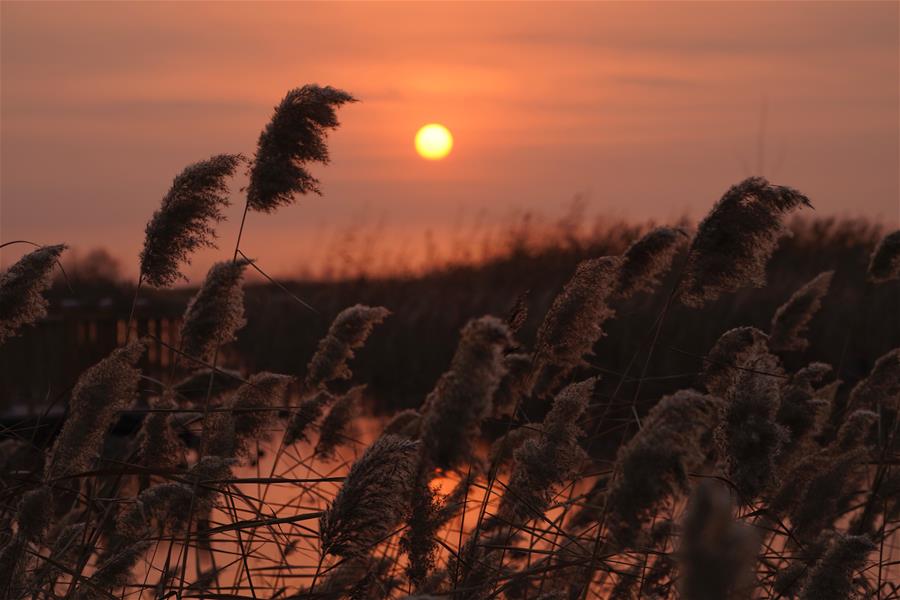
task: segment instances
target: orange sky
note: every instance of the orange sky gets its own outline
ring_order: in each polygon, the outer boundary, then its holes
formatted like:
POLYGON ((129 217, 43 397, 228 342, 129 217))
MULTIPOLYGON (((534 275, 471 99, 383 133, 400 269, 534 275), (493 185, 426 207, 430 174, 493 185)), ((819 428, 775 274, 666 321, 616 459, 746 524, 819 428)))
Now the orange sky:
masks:
MULTIPOLYGON (((410 253, 420 252, 426 230, 439 239, 502 223, 525 210, 557 216, 578 193, 587 195, 590 215, 663 220, 702 215, 728 185, 759 170, 757 139, 764 122, 762 174, 810 194, 819 214, 861 215, 898 225, 900 46, 899 3, 539 3, 467 4, 22 3, 2 2, 0 229, 1 238, 69 243, 80 250, 107 245, 133 273, 144 225, 177 172, 188 163, 225 151, 251 154, 259 131, 286 89, 309 82, 334 85, 356 94, 363 102, 341 109, 342 127, 331 138, 333 165, 315 169, 326 193, 270 215, 251 214, 242 248, 275 273, 287 273, 322 260, 335 231, 350 228, 410 253), (412 142, 417 127, 433 120, 447 125, 455 136, 454 152, 442 162, 425 161, 415 154, 412 142)), ((231 221, 220 229, 223 251, 199 254, 190 273, 200 274, 233 243, 240 199, 236 191, 231 221)), ((4 252, 4 264, 18 253, 4 252)))

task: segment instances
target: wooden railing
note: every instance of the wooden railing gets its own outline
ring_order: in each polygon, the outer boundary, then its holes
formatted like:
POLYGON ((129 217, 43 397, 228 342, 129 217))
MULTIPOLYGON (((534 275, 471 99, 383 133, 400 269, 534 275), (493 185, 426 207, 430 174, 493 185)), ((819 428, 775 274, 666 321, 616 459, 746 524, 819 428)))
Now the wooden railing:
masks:
MULTIPOLYGON (((48 317, 33 326, 24 328, 19 335, 0 346, 0 416, 7 419, 16 415, 36 416, 55 403, 61 409, 69 391, 84 370, 104 357, 125 341, 128 322, 128 308, 121 306, 70 306, 62 303, 52 308, 48 317)), ((149 336, 156 340, 150 342, 140 366, 147 377, 160 378, 172 364, 176 352, 168 346, 177 347, 181 312, 168 306, 145 305, 136 312, 131 325, 131 338, 149 336)))

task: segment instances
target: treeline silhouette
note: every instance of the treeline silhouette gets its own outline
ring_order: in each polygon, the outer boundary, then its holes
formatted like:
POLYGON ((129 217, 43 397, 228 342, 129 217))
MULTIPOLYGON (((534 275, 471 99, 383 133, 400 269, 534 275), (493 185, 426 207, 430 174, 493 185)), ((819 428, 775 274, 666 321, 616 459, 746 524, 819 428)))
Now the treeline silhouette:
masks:
MULTIPOLYGON (((512 246, 507 254, 484 263, 443 267, 416 277, 359 277, 344 281, 278 281, 278 285, 257 282, 245 284, 245 309, 248 323, 227 355, 227 366, 252 372, 262 369, 294 374, 301 373, 334 316, 354 303, 387 307, 393 313, 361 350, 356 372, 367 385, 374 412, 385 413, 417 405, 451 358, 459 330, 469 319, 482 314, 507 314, 522 299, 530 312, 517 337, 527 344, 532 344, 540 318, 582 259, 621 253, 648 225, 610 227, 592 236, 563 236, 534 246, 523 243, 512 246), (299 305, 299 299, 315 310, 299 305)), ((826 270, 836 270, 831 288, 809 334, 814 359, 840 366, 840 377, 850 384, 867 374, 875 360, 896 345, 900 324, 900 285, 892 281, 870 296, 863 282, 865 264, 883 231, 878 225, 863 220, 798 218, 789 224, 794 236, 783 239, 768 266, 768 285, 761 289, 747 289, 708 304, 702 312, 677 305, 661 334, 660 352, 654 352, 648 371, 656 376, 642 385, 641 398, 648 401, 692 383, 693 374, 701 371, 701 359, 721 333, 741 324, 766 329, 776 308, 789 298, 799 281, 805 281, 826 270)), ((68 265, 66 279, 58 275, 47 295, 50 302, 49 318, 0 348, 2 408, 22 412, 27 403, 42 407, 49 394, 66 389, 85 368, 107 354, 123 339, 134 286, 122 280, 112 257, 98 250, 68 265), (32 360, 36 357, 67 354, 67 360, 32 360)), ((623 371, 666 298, 638 293, 605 327, 608 334, 595 348, 596 373, 623 371)), ((177 323, 195 289, 190 287, 145 291, 136 309, 135 333, 159 335, 165 343, 176 343, 161 327, 177 323)), ((153 365, 165 368, 170 351, 160 344, 153 365)))

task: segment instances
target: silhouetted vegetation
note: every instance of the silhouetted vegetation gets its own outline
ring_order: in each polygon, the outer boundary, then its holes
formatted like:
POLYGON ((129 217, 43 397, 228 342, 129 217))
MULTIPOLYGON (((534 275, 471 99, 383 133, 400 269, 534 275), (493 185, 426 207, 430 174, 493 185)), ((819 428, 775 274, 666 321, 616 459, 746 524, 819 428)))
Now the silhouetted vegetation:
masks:
MULTIPOLYGON (((897 597, 894 548, 900 516, 900 480, 896 471, 900 403, 900 264, 895 235, 858 221, 787 219, 811 203, 801 192, 754 176, 729 189, 696 229, 618 226, 589 237, 565 236, 558 243, 520 244, 484 264, 441 268, 423 276, 243 285, 247 273, 266 269, 242 256, 239 236, 230 259, 214 264, 199 289, 155 290, 175 283, 192 249, 208 244, 238 155, 223 155, 191 166, 178 177, 148 226, 138 285, 115 282, 116 267, 97 253, 50 284, 64 245, 33 249, 0 277, 0 350, 7 421, 0 436, 0 590, 8 598, 510 598, 800 598, 897 597)), ((327 162, 326 131, 337 126, 335 109, 353 97, 330 87, 308 86, 289 92, 260 137, 244 209, 272 212, 292 202, 294 194, 320 191, 306 164, 327 162)))

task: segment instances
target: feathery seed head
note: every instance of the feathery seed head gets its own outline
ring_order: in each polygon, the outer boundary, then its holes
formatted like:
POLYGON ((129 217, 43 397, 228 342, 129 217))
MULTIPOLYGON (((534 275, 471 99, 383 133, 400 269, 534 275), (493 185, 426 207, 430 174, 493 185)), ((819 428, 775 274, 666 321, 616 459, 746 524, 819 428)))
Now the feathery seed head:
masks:
POLYGON ((337 448, 356 436, 356 431, 353 421, 360 398, 366 385, 360 385, 352 388, 345 394, 338 398, 334 403, 320 426, 320 435, 315 450, 316 454, 326 459, 332 458, 337 448))
POLYGON ((15 335, 22 326, 34 323, 46 315, 47 302, 42 293, 50 286, 52 270, 62 252, 66 249, 65 245, 43 246, 25 255, 0 276, 0 345, 15 335))
POLYGON ((127 345, 113 351, 109 356, 90 368, 81 375, 72 393, 68 415, 50 453, 45 470, 45 479, 55 479, 87 470, 100 450, 107 431, 119 411, 128 408, 135 399, 141 371, 134 366, 145 351, 144 340, 135 340, 127 345))
POLYGON ((790 516, 795 536, 801 539, 814 537, 824 528, 829 527, 840 514, 839 507, 847 489, 853 485, 858 467, 868 459, 869 451, 864 445, 866 435, 874 422, 875 414, 868 411, 856 411, 843 425, 836 438, 829 446, 806 456, 794 463, 782 482, 769 501, 769 509, 772 514, 790 516))
POLYGON ((774 351, 801 351, 806 349, 810 343, 804 336, 809 323, 820 308, 822 299, 828 292, 834 272, 826 271, 818 275, 795 292, 788 301, 777 309, 771 324, 769 340, 769 347, 774 351))
POLYGON ((574 474, 586 456, 577 440, 583 433, 578 422, 587 407, 597 379, 592 378, 567 386, 557 395, 550 410, 543 421, 540 435, 524 441, 514 453, 515 463, 506 491, 501 501, 500 512, 501 516, 513 522, 524 521, 544 513, 552 501, 554 486, 562 484, 574 474))
POLYGON ((222 481, 228 481, 232 476, 232 467, 236 461, 227 457, 209 456, 205 456, 192 466, 186 477, 189 481, 198 483, 198 489, 197 493, 199 497, 210 497, 214 498, 217 493, 222 481))
POLYGON ((789 431, 792 447, 796 448, 801 441, 817 432, 826 414, 834 395, 838 381, 825 385, 819 385, 832 371, 831 366, 824 363, 814 362, 796 372, 784 386, 781 391, 781 399, 776 420, 789 431))
POLYGON ((174 532, 183 530, 187 524, 192 505, 192 490, 190 486, 175 482, 164 482, 149 487, 141 492, 135 502, 123 511, 117 518, 117 532, 129 540, 138 540, 146 537, 149 532, 149 526, 152 521, 157 521, 161 529, 174 532))
POLYGON ((371 307, 358 304, 343 310, 333 321, 326 336, 319 343, 318 348, 307 368, 306 385, 311 391, 338 379, 348 379, 353 375, 346 363, 354 357, 354 351, 362 347, 374 328, 390 315, 390 311, 382 307, 371 307))
POLYGON ((865 566, 868 555, 877 548, 867 536, 839 536, 832 541, 828 549, 812 570, 799 596, 800 600, 842 600, 852 597, 854 589, 853 578, 856 572, 865 566))
POLYGON ((300 441, 309 441, 308 430, 322 415, 326 406, 332 403, 335 397, 326 390, 321 389, 312 396, 302 400, 292 415, 291 419, 286 428, 283 440, 283 445, 288 446, 300 441))
POLYGON ((378 600, 391 597, 391 591, 400 585, 399 579, 391 575, 392 562, 389 558, 353 557, 339 562, 329 569, 327 574, 315 588, 314 592, 303 591, 297 596, 327 600, 378 600))
POLYGON ((228 205, 228 188, 224 180, 231 176, 242 159, 240 155, 221 154, 188 166, 174 180, 160 207, 153 215, 147 225, 144 247, 140 255, 140 270, 143 280, 153 287, 167 287, 186 277, 179 270, 181 263, 189 263, 191 253, 202 247, 215 247, 215 232, 210 222, 218 223, 225 219, 221 210, 228 205))
POLYGON ((419 443, 394 436, 382 436, 354 463, 337 495, 320 519, 320 536, 323 555, 330 554, 344 557, 367 554, 379 543, 388 537, 409 512, 411 494, 418 466, 419 443))
POLYGON ((39 540, 50 523, 52 515, 52 490, 46 486, 41 486, 22 495, 17 508, 16 517, 20 534, 27 540, 39 540))
POLYGON ((234 424, 236 454, 241 455, 248 455, 257 441, 267 440, 269 436, 269 429, 277 418, 277 413, 274 409, 283 402, 289 384, 294 380, 292 376, 263 372, 251 376, 248 382, 239 388, 229 403, 234 424))
POLYGON ((651 292, 659 283, 660 278, 669 269, 676 254, 689 240, 687 234, 679 228, 661 227, 652 230, 636 241, 625 251, 622 263, 618 273, 618 283, 617 296, 622 299, 627 299, 640 292, 651 292))
POLYGON ((815 386, 823 381, 833 370, 830 364, 819 362, 813 362, 799 370, 791 376, 791 385, 798 386, 808 389, 815 389, 815 386))
POLYGON ((238 452, 235 428, 236 420, 227 404, 218 405, 205 412, 203 422, 202 449, 200 455, 220 456, 232 458, 236 457, 238 452))
POLYGON ((88 582, 84 582, 78 587, 73 596, 77 600, 107 600, 110 596, 109 590, 116 590, 127 585, 133 569, 154 543, 147 541, 138 541, 120 548, 115 553, 108 556, 99 564, 88 582))
POLYGON ((721 335, 706 357, 703 375, 703 382, 707 390, 712 394, 722 398, 728 397, 732 391, 742 368, 746 368, 762 354, 767 353, 767 346, 768 336, 754 327, 739 327, 730 330, 721 335))
POLYGON ((250 208, 256 211, 271 212, 283 205, 292 204, 295 194, 320 193, 319 182, 306 170, 309 162, 326 164, 330 161, 326 139, 329 130, 337 128, 339 124, 335 110, 346 103, 355 102, 355 98, 342 90, 310 84, 289 91, 275 110, 271 120, 260 134, 257 150, 251 166, 247 198, 250 208))
POLYGON ((775 421, 780 402, 780 383, 777 378, 766 373, 779 373, 777 359, 767 354, 763 354, 747 365, 756 371, 741 371, 732 391, 726 399, 722 421, 717 432, 717 439, 725 465, 726 474, 744 498, 749 501, 760 493, 772 482, 776 472, 776 460, 788 438, 787 430, 775 421))
POLYGON ((268 439, 269 429, 277 418, 277 412, 272 409, 282 403, 287 387, 294 378, 288 376, 265 372, 252 375, 248 382, 240 386, 234 394, 220 407, 206 416, 205 423, 203 455, 208 455, 232 458, 251 455, 257 443, 268 439))
POLYGON ((381 435, 395 435, 412 439, 417 439, 421 424, 422 418, 419 412, 414 409, 406 409, 398 413, 388 422, 381 435))
POLYGON ((851 392, 848 403, 848 408, 874 409, 881 405, 896 410, 900 407, 900 348, 895 348, 882 356, 878 359, 867 377, 856 385, 851 392))
POLYGON ((236 331, 245 326, 243 299, 243 291, 241 285, 244 269, 250 262, 242 259, 235 261, 225 261, 214 264, 210 269, 203 284, 187 306, 181 328, 182 350, 189 356, 210 363, 217 346, 233 341, 236 331))
MULTIPOLYGON (((185 458, 186 446, 173 427, 173 418, 171 412, 149 412, 144 417, 141 428, 137 434, 138 460, 141 465, 163 470, 179 467, 185 465, 185 458)), ((151 399, 149 403, 150 408, 161 411, 176 409, 177 405, 170 392, 160 397, 151 399)))
POLYGON ((496 440, 492 445, 489 454, 489 462, 496 469, 503 469, 512 461, 515 451, 524 444, 527 440, 535 438, 541 435, 541 431, 538 428, 530 426, 520 426, 509 431, 496 440))
POLYGON ((872 411, 864 410, 856 410, 850 415, 846 419, 838 431, 837 438, 835 442, 837 447, 842 451, 847 452, 858 448, 864 446, 872 427, 878 420, 878 415, 872 411))
POLYGON ((535 345, 533 393, 538 397, 544 397, 552 393, 573 369, 584 364, 583 356, 591 352, 593 346, 604 334, 602 328, 604 322, 615 315, 615 311, 607 303, 615 291, 622 259, 618 257, 603 257, 582 261, 578 266, 574 275, 555 299, 538 331, 535 345))
POLYGON ((836 533, 831 530, 826 530, 821 532, 815 540, 805 544, 794 560, 785 568, 778 569, 773 582, 773 591, 785 598, 795 598, 806 579, 812 566, 819 561, 836 533))
POLYGON ((184 482, 166 482, 153 485, 142 491, 133 503, 127 506, 119 515, 116 522, 118 534, 126 541, 140 540, 148 534, 150 522, 156 521, 160 527, 172 531, 182 531, 193 516, 204 517, 212 510, 223 481, 230 479, 232 461, 214 456, 208 456, 203 458, 186 473, 184 482))
POLYGON ((532 358, 530 354, 513 352, 505 355, 503 359, 506 372, 500 383, 493 400, 493 417, 511 416, 524 397, 528 396, 532 366, 532 358))
MULTIPOLYGON (((610 527, 616 540, 626 546, 636 542, 644 524, 650 521, 656 507, 669 496, 688 489, 688 473, 706 462, 708 446, 717 423, 723 402, 719 399, 693 390, 682 390, 663 398, 655 405, 644 419, 642 427, 631 440, 619 449, 616 459, 615 473, 608 485, 599 487, 598 491, 605 496, 605 505, 610 517, 610 527)), ((588 504, 600 506, 601 502, 592 498, 588 504)), ((582 523, 586 517, 579 517, 582 523)))
POLYGON ((867 273, 867 278, 871 283, 879 284, 900 278, 900 230, 887 234, 878 244, 871 257, 867 273))
POLYGON ((802 206, 811 206, 809 199, 793 188, 771 184, 763 177, 751 177, 729 189, 700 224, 689 253, 689 257, 680 289, 680 299, 685 305, 697 308, 725 293, 730 293, 747 286, 762 287, 765 283, 765 268, 781 237, 789 232, 781 221, 785 215, 802 206))
POLYGON ((401 538, 400 547, 407 555, 409 559, 406 572, 409 579, 416 589, 420 589, 435 566, 437 556, 437 535, 444 522, 441 514, 445 504, 439 494, 432 489, 428 482, 429 474, 420 470, 412 491, 411 508, 408 520, 408 527, 401 538))
POLYGON ((423 450, 428 461, 439 468, 448 469, 455 468, 471 456, 473 443, 478 434, 482 420, 490 414, 494 395, 506 370, 503 359, 503 351, 513 343, 507 324, 491 315, 468 321, 461 333, 461 337, 449 369, 440 378, 423 404, 421 437, 424 445, 423 450))

